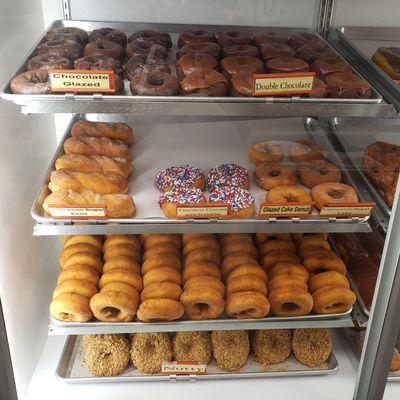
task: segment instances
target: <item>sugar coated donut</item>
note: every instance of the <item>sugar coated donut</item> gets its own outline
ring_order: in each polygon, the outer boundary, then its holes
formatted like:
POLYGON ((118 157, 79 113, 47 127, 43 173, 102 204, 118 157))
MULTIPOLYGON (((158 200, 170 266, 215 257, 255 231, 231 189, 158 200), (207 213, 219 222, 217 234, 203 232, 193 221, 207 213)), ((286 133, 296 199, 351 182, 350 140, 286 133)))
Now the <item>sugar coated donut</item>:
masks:
POLYGON ((323 247, 329 250, 331 249, 331 248, 327 240, 323 237, 315 235, 311 235, 309 236, 304 236, 301 240, 299 245, 299 249, 302 249, 309 246, 314 246, 323 247))
POLYGON ((117 245, 128 245, 135 248, 140 249, 141 247, 139 239, 136 236, 132 235, 109 235, 104 242, 103 247, 103 251, 106 252, 108 248, 117 245))
POLYGON ((57 281, 57 286, 67 280, 73 279, 84 280, 91 283, 96 286, 97 286, 100 278, 98 273, 93 268, 86 265, 82 265, 76 264, 78 265, 73 265, 61 271, 57 281))
POLYGON ((182 317, 185 311, 185 309, 181 302, 171 299, 164 298, 162 299, 147 299, 141 302, 137 314, 138 319, 145 322, 160 322, 176 320, 182 317))
POLYGON ((316 206, 320 211, 326 204, 349 203, 358 203, 358 196, 355 190, 351 186, 341 183, 328 183, 322 183, 317 185, 313 187, 311 191, 311 195, 312 199, 316 202, 316 206))
POLYGON ((122 244, 120 245, 116 245, 109 247, 104 251, 103 258, 105 262, 106 262, 115 257, 120 257, 122 256, 132 258, 138 261, 140 261, 141 257, 141 250, 136 247, 128 245, 122 244))
POLYGON ((256 247, 252 244, 247 242, 231 242, 233 243, 229 243, 222 248, 222 257, 225 257, 229 255, 229 254, 241 252, 248 253, 257 259, 258 255, 258 251, 256 247))
POLYGON ((240 319, 247 318, 261 318, 265 317, 268 313, 270 309, 270 304, 267 299, 266 296, 258 292, 250 291, 243 292, 237 292, 232 294, 227 298, 226 303, 226 313, 228 316, 240 319))
POLYGON ((83 243, 78 243, 64 248, 61 253, 59 259, 60 265, 62 269, 65 264, 65 263, 70 256, 76 253, 86 252, 91 253, 100 257, 102 253, 100 249, 89 244, 83 243))
POLYGON ((177 205, 183 205, 206 204, 206 199, 201 190, 196 188, 188 188, 178 187, 160 195, 158 203, 160 207, 166 216, 170 218, 177 218, 177 205))
POLYGON ((107 284, 101 289, 101 292, 104 293, 110 291, 118 292, 122 292, 126 294, 130 297, 132 298, 136 298, 137 296, 137 291, 135 288, 128 284, 124 282, 119 282, 115 281, 107 284))
POLYGON ((101 289, 107 284, 111 282, 124 282, 135 288, 139 293, 143 287, 142 277, 137 273, 133 271, 121 269, 115 269, 111 271, 103 274, 100 279, 99 284, 99 288, 101 289))
POLYGON ((211 237, 212 238, 206 237, 201 237, 192 240, 185 244, 183 250, 183 256, 185 257, 189 255, 192 251, 203 248, 209 248, 218 251, 220 251, 220 247, 216 239, 211 237))
POLYGON ((179 362, 197 362, 201 364, 208 364, 212 358, 212 346, 210 333, 205 331, 200 331, 198 332, 177 332, 173 338, 172 342, 174 359, 179 362))
POLYGON ((255 170, 254 174, 254 178, 257 185, 266 190, 270 190, 278 186, 293 185, 297 185, 297 177, 294 169, 290 166, 281 165, 281 164, 273 162, 264 163, 258 164, 255 170))
POLYGON ((278 239, 274 240, 265 242, 260 245, 259 246, 259 252, 261 257, 273 251, 287 251, 295 254, 297 250, 297 249, 295 245, 292 241, 278 239))
POLYGON ((68 258, 63 264, 61 269, 65 269, 73 265, 80 264, 87 265, 93 268, 100 274, 102 271, 103 264, 100 258, 96 255, 92 253, 86 252, 78 252, 80 253, 75 253, 68 257, 68 258))
POLYGON ((286 274, 281 274, 275 276, 269 280, 268 285, 268 291, 271 292, 277 289, 283 288, 287 288, 296 287, 308 292, 308 285, 301 276, 293 275, 289 276, 286 274))
POLYGON ((200 320, 213 319, 218 317, 224 312, 225 303, 219 291, 211 287, 205 288, 199 288, 191 287, 193 288, 186 289, 181 296, 180 302, 181 301, 185 308, 185 315, 192 320, 200 320))
POLYGON ((268 279, 267 275, 265 272, 259 265, 255 264, 241 264, 241 265, 237 267, 229 273, 228 277, 227 278, 227 283, 231 280, 241 276, 254 276, 260 279, 265 283, 267 283, 268 279))
POLYGON ((240 187, 234 186, 228 186, 224 187, 215 187, 212 191, 209 199, 210 203, 219 203, 228 204, 230 207, 230 214, 236 218, 250 218, 254 214, 255 210, 255 199, 253 195, 248 191, 240 187))
POLYGON ((98 248, 98 249, 102 251, 103 241, 101 236, 87 235, 70 235, 68 236, 64 236, 64 248, 79 243, 86 243, 98 248))
POLYGON ((271 292, 268 297, 271 307, 271 313, 276 316, 283 316, 285 317, 306 315, 310 313, 313 307, 313 298, 307 291, 297 287, 282 287, 271 292))
POLYGON ((298 172, 301 183, 307 187, 311 188, 321 183, 328 182, 341 182, 342 176, 340 169, 334 164, 325 160, 318 159, 320 160, 311 160, 311 161, 302 163, 298 165, 298 172))
POLYGON ((149 249, 144 252, 143 257, 143 261, 145 261, 150 258, 154 256, 157 256, 165 254, 173 255, 177 257, 180 257, 180 252, 174 244, 167 242, 158 245, 149 249))
POLYGON ((270 280, 279 275, 282 275, 290 277, 295 276, 301 278, 306 284, 309 279, 309 274, 307 270, 303 265, 299 264, 291 263, 282 262, 275 264, 268 272, 268 276, 270 280))
POLYGON ((68 322, 85 322, 89 321, 92 317, 92 312, 89 306, 89 299, 81 294, 75 293, 63 293, 53 299, 50 305, 50 312, 52 316, 58 320, 68 322))
POLYGON ((146 251, 151 248, 159 245, 159 244, 168 242, 174 244, 179 250, 181 247, 181 238, 179 235, 171 234, 145 234, 147 235, 142 235, 141 239, 143 240, 143 246, 145 251, 146 251))
POLYGON ((181 287, 177 284, 172 282, 155 282, 146 286, 140 294, 140 298, 142 302, 148 299, 160 299, 165 298, 179 301, 182 291, 181 287))
POLYGON ((224 297, 225 293, 225 286, 221 281, 221 280, 212 276, 206 275, 201 275, 197 276, 194 276, 187 281, 184 285, 184 290, 188 290, 191 288, 197 288, 201 289, 205 287, 208 288, 210 287, 216 290, 220 293, 221 297, 224 297))
POLYGON ((97 289, 95 285, 89 281, 77 279, 70 279, 58 284, 53 293, 53 299, 61 294, 66 293, 76 293, 84 296, 89 299, 97 293, 97 289))
POLYGON ((150 284, 156 282, 171 282, 175 283, 179 285, 181 284, 181 276, 180 272, 176 269, 168 266, 162 266, 164 267, 159 267, 151 269, 143 276, 143 286, 145 287, 150 284))
POLYGON ((257 245, 259 245, 265 242, 270 240, 274 240, 278 239, 291 241, 292 239, 290 234, 288 233, 256 233, 254 238, 257 245))
POLYGON ((194 262, 198 262, 202 261, 211 262, 219 266, 221 259, 220 253, 217 249, 204 247, 202 248, 196 249, 189 253, 184 259, 184 266, 187 266, 194 262))
POLYGON ((309 281, 309 288, 311 293, 312 293, 324 286, 335 286, 344 287, 348 289, 351 287, 348 280, 345 276, 334 270, 329 271, 324 272, 314 275, 312 275, 309 281))
POLYGON ((267 287, 264 281, 256 276, 252 275, 242 275, 235 278, 232 278, 227 281, 226 287, 226 291, 227 297, 234 293, 241 292, 252 291, 260 293, 266 296, 267 294, 267 287))
POLYGON ((211 276, 221 280, 221 272, 217 265, 211 262, 203 261, 197 261, 192 263, 185 267, 182 273, 182 281, 184 284, 190 279, 196 276, 211 276))
POLYGON ((318 314, 329 314, 342 313, 348 311, 356 301, 356 297, 355 293, 351 290, 347 288, 339 286, 334 286, 328 285, 322 287, 315 291, 312 295, 314 302, 313 310, 318 314))
POLYGON ((298 140, 293 143, 289 150, 289 155, 292 160, 296 162, 300 162, 313 160, 318 159, 322 159, 324 155, 324 151, 322 147, 318 144, 309 140, 298 140))
POLYGON ((253 144, 249 147, 248 154, 249 159, 253 164, 258 165, 262 163, 277 162, 281 161, 283 158, 283 151, 281 147, 278 142, 272 141, 265 141, 259 142, 253 144))
POLYGON ((161 191, 166 192, 178 187, 181 188, 196 188, 201 190, 205 190, 205 177, 203 172, 201 169, 191 166, 187 164, 178 166, 169 167, 159 172, 156 177, 156 182, 157 186, 161 191))
POLYGON ((334 254, 315 254, 317 255, 307 257, 303 260, 303 264, 307 269, 310 273, 315 274, 332 270, 334 270, 344 275, 346 274, 346 267, 342 260, 338 256, 334 254))
POLYGON ((248 173, 247 169, 235 164, 219 164, 211 169, 207 177, 207 187, 211 190, 217 187, 236 186, 245 189, 249 189, 249 180, 248 173))
POLYGON ((304 202, 308 203, 312 201, 311 196, 305 190, 300 187, 293 185, 285 185, 283 186, 279 186, 272 189, 268 191, 266 197, 266 201, 270 203, 274 203, 299 202, 299 203, 304 202))
POLYGON ((252 255, 248 253, 244 252, 239 252, 237 253, 232 253, 226 256, 222 262, 221 267, 222 270, 226 278, 235 268, 236 268, 243 264, 257 264, 257 259, 252 255))
POLYGON ((169 267, 174 268, 179 271, 180 271, 182 267, 180 257, 173 254, 159 254, 161 255, 156 255, 149 258, 144 261, 142 265, 142 275, 145 275, 149 271, 153 269, 165 266, 169 267))
POLYGON ((114 270, 125 270, 132 271, 138 274, 140 274, 141 270, 140 265, 137 259, 125 256, 117 256, 108 260, 103 266, 103 274, 110 272, 114 270))
POLYGON ((284 262, 287 263, 295 263, 299 265, 300 261, 299 257, 295 254, 285 251, 273 251, 261 258, 261 265, 268 274, 269 269, 273 267, 275 264, 284 262))

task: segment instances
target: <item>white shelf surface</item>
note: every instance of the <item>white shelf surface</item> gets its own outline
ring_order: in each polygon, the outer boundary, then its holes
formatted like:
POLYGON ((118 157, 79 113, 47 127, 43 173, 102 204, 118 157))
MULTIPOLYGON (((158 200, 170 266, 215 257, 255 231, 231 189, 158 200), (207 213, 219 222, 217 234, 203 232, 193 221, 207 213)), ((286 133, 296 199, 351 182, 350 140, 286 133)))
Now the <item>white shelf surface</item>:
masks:
MULTIPOLYGON (((161 395, 164 400, 175 400, 181 398, 199 399, 240 400, 244 398, 259 398, 261 394, 268 394, 268 398, 306 400, 318 399, 331 400, 341 399, 346 400, 352 399, 355 384, 358 362, 344 339, 339 333, 334 333, 334 351, 339 364, 338 374, 333 375, 314 377, 296 377, 241 380, 199 381, 195 383, 184 382, 174 383, 168 382, 85 384, 67 384, 56 378, 55 371, 66 337, 60 336, 48 338, 29 386, 24 400, 72 400, 90 399, 103 400, 132 400, 132 398, 142 398, 148 400, 159 400, 161 395)), ((388 383, 385 394, 384 400, 396 400, 400 398, 400 383, 388 383)))

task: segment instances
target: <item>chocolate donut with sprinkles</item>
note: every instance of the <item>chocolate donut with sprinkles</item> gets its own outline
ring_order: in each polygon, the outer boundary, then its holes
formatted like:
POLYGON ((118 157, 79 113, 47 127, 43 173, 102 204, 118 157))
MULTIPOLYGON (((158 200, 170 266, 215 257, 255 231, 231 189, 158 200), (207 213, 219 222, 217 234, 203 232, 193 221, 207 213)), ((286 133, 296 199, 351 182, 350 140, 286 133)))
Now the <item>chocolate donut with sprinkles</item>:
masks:
POLYGON ((210 198, 209 199, 210 203, 221 203, 230 205, 230 214, 236 218, 249 218, 254 215, 255 209, 255 200, 252 194, 248 191, 238 186, 224 186, 222 187, 214 187, 211 192, 210 198))
POLYGON ((198 204, 202 204, 206 203, 206 199, 203 194, 202 190, 195 188, 190 188, 178 187, 160 195, 158 204, 163 211, 166 216, 170 218, 177 218, 177 206, 181 204, 190 205, 198 204))
POLYGON ((156 177, 156 183, 158 187, 161 191, 166 192, 176 188, 196 188, 201 190, 205 190, 205 176, 202 170, 198 168, 187 165, 181 165, 179 166, 175 166, 169 167, 159 172, 156 177))
POLYGON ((219 164, 210 170, 207 179, 207 185, 210 190, 212 190, 217 187, 226 186, 231 186, 240 187, 244 189, 249 189, 249 181, 248 170, 238 165, 234 164, 219 164))

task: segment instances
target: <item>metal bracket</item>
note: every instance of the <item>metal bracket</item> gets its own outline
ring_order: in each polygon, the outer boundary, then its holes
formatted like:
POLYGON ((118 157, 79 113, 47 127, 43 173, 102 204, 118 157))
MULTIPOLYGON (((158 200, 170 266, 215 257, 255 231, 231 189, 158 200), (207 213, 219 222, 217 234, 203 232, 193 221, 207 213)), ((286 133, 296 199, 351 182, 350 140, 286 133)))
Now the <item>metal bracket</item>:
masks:
POLYGON ((62 0, 62 5, 64 20, 71 20, 71 13, 70 0, 62 0))
POLYGON ((316 17, 316 24, 315 22, 317 32, 326 39, 329 34, 332 24, 335 11, 336 0, 319 0, 319 6, 318 11, 316 17))

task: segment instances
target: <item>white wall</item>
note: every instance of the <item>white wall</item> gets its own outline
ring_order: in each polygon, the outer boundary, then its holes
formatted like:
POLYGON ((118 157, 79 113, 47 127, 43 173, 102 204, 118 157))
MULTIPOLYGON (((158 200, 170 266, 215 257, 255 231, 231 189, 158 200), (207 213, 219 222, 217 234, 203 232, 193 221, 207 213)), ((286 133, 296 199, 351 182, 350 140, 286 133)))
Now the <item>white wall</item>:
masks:
MULTIPOLYGON (((57 240, 53 238, 33 238, 32 233, 33 224, 30 214, 30 209, 41 178, 55 148, 54 119, 48 115, 27 117, 20 114, 18 106, 0 100, 0 180, 1 184, 0 201, 0 293, 4 314, 18 394, 22 398, 47 336, 48 312, 49 298, 57 271, 55 244, 57 240)), ((0 35, 3 39, 0 43, 0 82, 5 81, 41 33, 43 26, 42 10, 40 0, 15 0, 11 1, 0 0, 0 35)))

